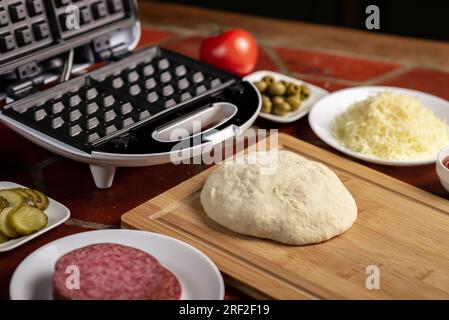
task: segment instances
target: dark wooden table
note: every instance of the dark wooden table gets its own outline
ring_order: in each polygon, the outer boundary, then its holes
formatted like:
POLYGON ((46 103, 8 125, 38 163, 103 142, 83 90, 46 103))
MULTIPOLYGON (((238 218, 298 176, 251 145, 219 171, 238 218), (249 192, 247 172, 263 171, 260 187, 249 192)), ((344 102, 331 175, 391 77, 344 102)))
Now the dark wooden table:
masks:
MULTIPOLYGON (((449 44, 379 35, 371 33, 245 16, 159 3, 142 2, 140 14, 144 29, 140 46, 156 43, 196 58, 201 40, 214 30, 214 26, 234 26, 247 28, 257 37, 260 44, 261 53, 257 69, 276 70, 316 84, 330 91, 352 86, 385 84, 422 90, 449 100, 449 44)), ((64 159, 32 144, 0 124, 0 181, 11 181, 40 189, 70 208, 72 216, 65 224, 12 251, 0 254, 0 298, 8 299, 9 281, 16 267, 26 256, 46 243, 70 234, 96 229, 119 228, 121 215, 129 210, 204 170, 203 165, 183 165, 177 166, 170 164, 140 168, 124 168, 118 170, 112 188, 103 191, 95 188, 87 165, 64 159)), ((364 164, 447 199, 448 195, 442 188, 435 173, 433 165, 403 168, 364 164)), ((310 129, 306 118, 283 126, 258 119, 256 125, 263 128, 275 128, 326 149, 330 149, 310 129)), ((245 298, 243 294, 227 286, 227 298, 245 298)))

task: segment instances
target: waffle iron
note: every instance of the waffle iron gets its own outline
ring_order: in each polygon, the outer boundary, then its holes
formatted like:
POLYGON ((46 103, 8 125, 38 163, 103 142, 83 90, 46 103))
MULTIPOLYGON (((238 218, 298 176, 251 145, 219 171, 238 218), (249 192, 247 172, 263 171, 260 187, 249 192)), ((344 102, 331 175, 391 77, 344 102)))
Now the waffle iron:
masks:
POLYGON ((0 94, 6 102, 0 113, 0 120, 17 133, 42 147, 62 156, 89 164, 97 188, 109 188, 112 184, 116 167, 146 166, 170 162, 175 153, 179 159, 201 154, 215 145, 239 135, 255 121, 261 106, 260 95, 252 84, 226 72, 187 57, 157 46, 149 47, 137 52, 133 51, 140 37, 140 27, 137 17, 137 2, 130 0, 0 0, 0 94), (59 81, 70 56, 73 63, 73 78, 59 81), (100 62, 102 66, 88 72, 90 66, 100 62))

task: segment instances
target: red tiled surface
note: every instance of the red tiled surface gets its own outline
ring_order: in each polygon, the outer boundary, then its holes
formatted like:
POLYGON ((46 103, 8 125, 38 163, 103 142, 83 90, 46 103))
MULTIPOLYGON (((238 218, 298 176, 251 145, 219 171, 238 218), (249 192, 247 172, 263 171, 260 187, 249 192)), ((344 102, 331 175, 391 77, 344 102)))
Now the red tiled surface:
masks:
POLYGON ((88 229, 76 226, 62 225, 44 234, 14 250, 0 254, 0 299, 9 299, 9 283, 13 273, 19 263, 30 254, 44 245, 55 240, 69 235, 90 230, 88 229))
MULTIPOLYGON (((176 51, 189 56, 198 60, 201 44, 205 37, 197 36, 193 36, 188 38, 165 45, 163 46, 169 49, 176 51)), ((276 71, 277 67, 274 61, 272 60, 263 47, 259 47, 259 57, 258 62, 256 66, 256 70, 271 70, 276 71)))
MULTIPOLYGON (((332 92, 343 89, 348 88, 348 87, 349 86, 338 83, 329 81, 321 80, 313 80, 305 79, 303 78, 302 80, 320 87, 325 89, 330 92, 332 92)), ((300 78, 301 78, 300 74, 293 77, 300 78)))
POLYGON ((449 100, 449 73, 439 71, 431 69, 423 68, 415 68, 392 79, 387 80, 381 84, 385 85, 403 87, 427 92, 441 97, 449 100))
POLYGON ((110 225, 120 226, 120 218, 122 214, 204 170, 201 165, 177 165, 167 164, 155 166, 132 168, 118 168, 111 188, 106 190, 100 190, 95 187, 88 165, 64 159, 56 164, 44 169, 43 172, 46 188, 49 195, 69 207, 73 218, 110 225))
POLYGON ((377 61, 328 54, 317 52, 298 49, 284 48, 276 48, 275 50, 284 64, 290 72, 296 72, 310 75, 330 77, 340 79, 356 81, 366 81, 382 75, 399 67, 399 64, 388 63, 377 61))
POLYGON ((156 30, 151 30, 151 32, 142 32, 141 38, 139 42, 138 47, 141 47, 160 42, 161 41, 166 40, 170 38, 175 35, 174 33, 156 30))
POLYGON ((0 141, 2 146, 0 149, 0 181, 11 181, 19 184, 28 186, 33 185, 33 176, 38 175, 39 167, 44 161, 54 159, 55 155, 39 147, 20 136, 5 126, 4 124, 0 123, 0 141))
POLYGON ((231 287, 227 287, 226 289, 225 296, 225 300, 243 300, 241 299, 249 300, 252 298, 250 297, 236 289, 231 287))
POLYGON ((0 149, 0 161, 2 165, 0 169, 0 177, 3 171, 11 172, 10 171, 22 170, 27 167, 42 161, 54 155, 53 154, 35 145, 11 130, 3 124, 0 124, 0 141, 13 141, 16 143, 3 145, 0 149))
POLYGON ((187 38, 179 40, 173 43, 172 43, 164 45, 162 46, 166 48, 183 54, 193 58, 198 59, 199 56, 199 52, 201 44, 205 37, 199 36, 192 36, 187 38))

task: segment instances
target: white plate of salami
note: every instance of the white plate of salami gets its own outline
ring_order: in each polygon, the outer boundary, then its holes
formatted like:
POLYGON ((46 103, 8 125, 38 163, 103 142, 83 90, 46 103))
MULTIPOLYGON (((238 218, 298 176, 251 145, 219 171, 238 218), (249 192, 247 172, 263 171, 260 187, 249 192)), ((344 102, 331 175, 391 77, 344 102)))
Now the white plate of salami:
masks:
POLYGON ((209 258, 197 249, 177 239, 155 233, 133 230, 99 230, 80 233, 59 239, 40 248, 28 256, 16 269, 10 283, 10 299, 15 300, 87 299, 120 300, 205 300, 222 300, 224 296, 224 282, 219 270, 209 258))

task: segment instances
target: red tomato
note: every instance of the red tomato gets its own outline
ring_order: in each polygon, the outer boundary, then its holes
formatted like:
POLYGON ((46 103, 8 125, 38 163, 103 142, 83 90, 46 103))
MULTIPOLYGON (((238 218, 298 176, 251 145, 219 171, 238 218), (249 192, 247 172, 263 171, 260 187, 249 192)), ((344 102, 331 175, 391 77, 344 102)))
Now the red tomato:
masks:
POLYGON ((200 53, 200 60, 204 62, 240 76, 244 76, 253 71, 256 65, 258 57, 258 46, 254 37, 249 33, 242 29, 230 29, 216 36, 210 37, 204 40, 201 46, 200 53))

